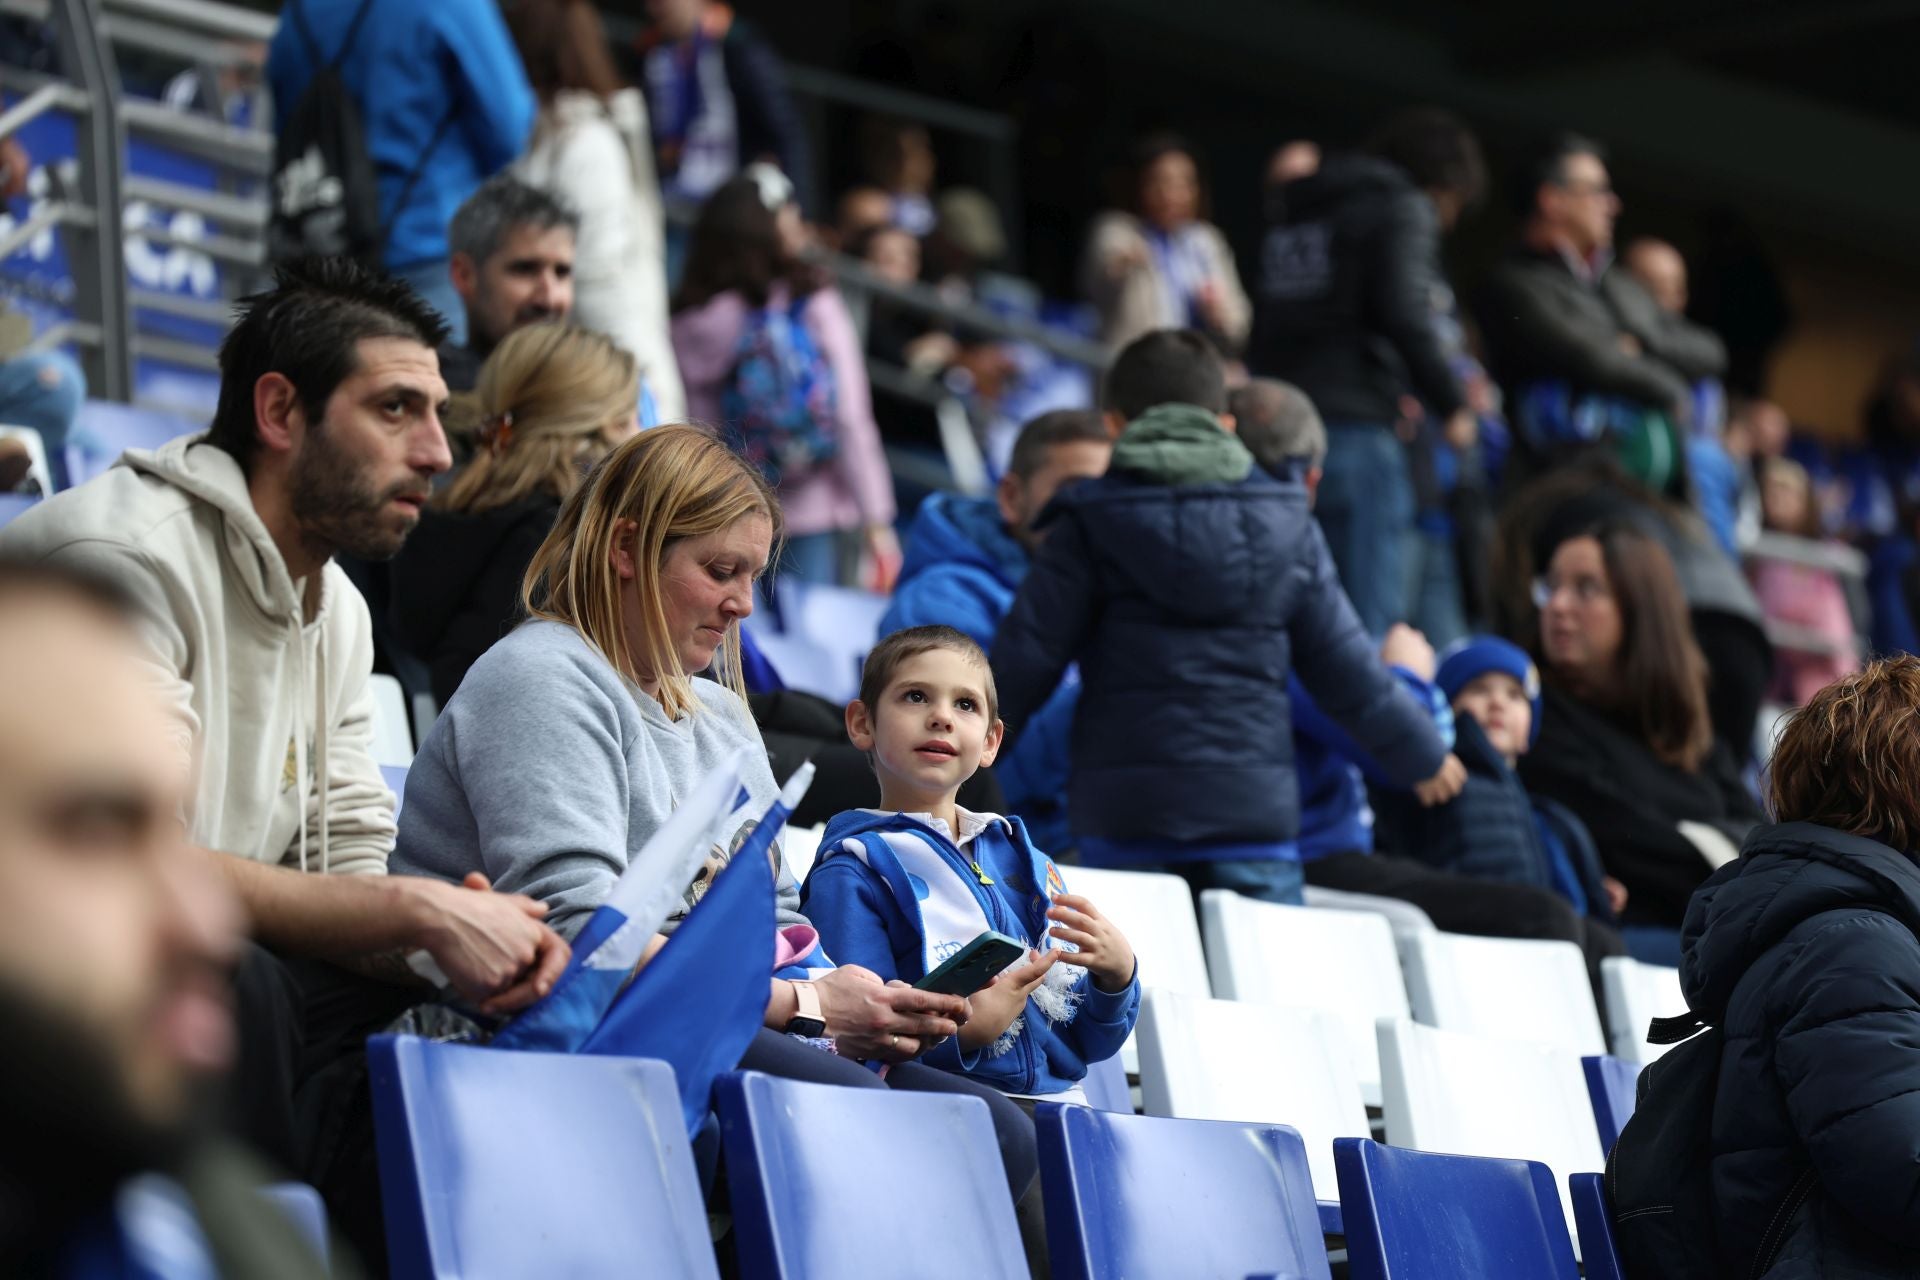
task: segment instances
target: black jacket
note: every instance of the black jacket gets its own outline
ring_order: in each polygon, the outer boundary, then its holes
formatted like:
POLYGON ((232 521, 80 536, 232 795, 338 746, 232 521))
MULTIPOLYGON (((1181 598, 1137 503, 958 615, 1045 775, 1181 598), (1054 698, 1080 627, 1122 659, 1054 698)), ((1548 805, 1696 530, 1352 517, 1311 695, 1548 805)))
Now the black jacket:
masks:
POLYGON ((1519 773, 1529 792, 1563 804, 1588 827, 1606 871, 1624 883, 1630 894, 1623 917, 1626 922, 1678 926, 1690 897, 1712 869, 1698 848, 1677 826, 1686 820, 1719 830, 1737 845, 1761 818, 1726 747, 1717 741, 1696 773, 1665 764, 1620 723, 1551 687, 1544 692, 1538 741, 1520 763, 1519 773))
POLYGON ((1580 278, 1559 252, 1520 249, 1493 270, 1475 303, 1492 374, 1512 396, 1519 396, 1527 385, 1547 381, 1566 382, 1575 396, 1597 395, 1621 398, 1664 410, 1681 422, 1691 416, 1691 382, 1723 374, 1727 363, 1724 345, 1712 332, 1663 311, 1627 272, 1608 266, 1594 282, 1580 278), (1642 350, 1630 355, 1620 343, 1629 334, 1642 350))
POLYGON ((1304 487, 1272 478, 1201 408, 1166 404, 1128 425, 1106 476, 1063 491, 1042 516, 1048 534, 994 643, 992 657, 1004 719, 1016 732, 1053 692, 1070 661, 1079 660, 1082 688, 1072 733, 1069 817, 1075 834, 1128 843, 1273 843, 1297 838, 1299 809, 1286 678, 1290 670, 1388 775, 1408 786, 1436 773, 1446 753, 1428 715, 1381 662, 1340 587, 1304 487))
POLYGON ((1412 392, 1434 416, 1446 417, 1462 406, 1462 393, 1434 319, 1448 297, 1439 259, 1439 229, 1434 207, 1397 166, 1368 156, 1335 156, 1315 174, 1284 186, 1276 216, 1263 237, 1248 362, 1254 374, 1284 379, 1305 390, 1325 419, 1390 424, 1400 418, 1399 397, 1412 392))
POLYGON ((557 518, 561 504, 552 497, 538 496, 475 515, 454 514, 429 508, 390 566, 391 582, 390 624, 400 645, 430 665, 433 696, 443 707, 458 687, 469 667, 518 620, 520 587, 528 566, 557 518))
POLYGON ((1873 841, 1812 824, 1762 826, 1752 834, 1739 860, 1721 869, 1692 900, 1683 935, 1682 982, 1690 1008, 1724 1031, 1725 1043, 1713 1116, 1712 1167, 1717 1236, 1728 1275, 1749 1275, 1757 1242, 1779 1212, 1790 1214, 1787 1239, 1767 1277, 1910 1277, 1920 1273, 1920 938, 1920 869, 1912 856, 1873 841), (1810 1175, 1812 1192, 1795 1201, 1796 1183, 1810 1175))

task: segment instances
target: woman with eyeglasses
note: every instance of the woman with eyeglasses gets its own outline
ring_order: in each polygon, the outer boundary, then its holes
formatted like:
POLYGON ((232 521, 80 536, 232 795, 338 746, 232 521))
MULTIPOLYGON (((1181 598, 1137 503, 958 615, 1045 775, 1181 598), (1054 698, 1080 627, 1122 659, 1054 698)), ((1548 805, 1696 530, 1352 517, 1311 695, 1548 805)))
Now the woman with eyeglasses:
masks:
POLYGON ((1708 673, 1671 560, 1659 543, 1625 519, 1609 519, 1593 525, 1549 525, 1537 539, 1535 562, 1545 567, 1532 586, 1539 621, 1531 644, 1546 684, 1538 742, 1519 767, 1528 791, 1565 804, 1588 825, 1607 871, 1627 887, 1623 933, 1631 952, 1648 961, 1678 964, 1678 927, 1692 892, 1715 868, 1729 862, 1760 815, 1727 748, 1715 736, 1707 702, 1708 673))

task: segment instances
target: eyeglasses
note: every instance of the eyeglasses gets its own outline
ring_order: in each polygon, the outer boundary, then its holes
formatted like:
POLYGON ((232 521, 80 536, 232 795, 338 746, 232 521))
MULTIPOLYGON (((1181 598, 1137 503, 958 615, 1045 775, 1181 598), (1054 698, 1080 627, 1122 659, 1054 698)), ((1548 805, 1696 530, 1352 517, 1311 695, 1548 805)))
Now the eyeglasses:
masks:
POLYGON ((1581 197, 1597 197, 1606 198, 1611 197, 1616 193, 1609 183, 1594 184, 1575 182, 1557 184, 1569 194, 1581 197))
POLYGON ((1536 609, 1545 610, 1563 590, 1571 591, 1577 604, 1581 606, 1590 605, 1611 596, 1610 588, 1598 578, 1584 577, 1556 582, 1547 577, 1535 578, 1532 587, 1532 600, 1536 609))

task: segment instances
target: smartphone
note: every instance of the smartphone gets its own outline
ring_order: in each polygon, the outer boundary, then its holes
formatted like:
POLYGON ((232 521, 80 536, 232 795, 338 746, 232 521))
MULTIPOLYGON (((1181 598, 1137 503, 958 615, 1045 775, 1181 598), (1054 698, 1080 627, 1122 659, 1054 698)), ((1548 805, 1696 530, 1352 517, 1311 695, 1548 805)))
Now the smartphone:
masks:
POLYGON ((1028 950, 1027 944, 989 929, 977 936, 914 985, 918 989, 962 997, 969 996, 988 985, 1008 965, 1024 957, 1028 950))

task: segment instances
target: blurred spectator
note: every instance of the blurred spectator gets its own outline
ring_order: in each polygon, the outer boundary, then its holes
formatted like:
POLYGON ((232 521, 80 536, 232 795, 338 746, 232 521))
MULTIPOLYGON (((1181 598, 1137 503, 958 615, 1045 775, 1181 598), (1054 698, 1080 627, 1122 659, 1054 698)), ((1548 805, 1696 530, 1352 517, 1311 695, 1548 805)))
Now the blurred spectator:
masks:
MULTIPOLYGON (((1473 444, 1474 422, 1437 321, 1436 298, 1445 292, 1438 241, 1485 190, 1484 164, 1477 141, 1455 118, 1422 109, 1390 120, 1362 154, 1328 157, 1312 172, 1273 191, 1249 361, 1253 373, 1288 379, 1302 388, 1329 422, 1329 454, 1317 512, 1344 585, 1366 629, 1377 636, 1408 613, 1409 557, 1425 551, 1415 540, 1416 502, 1407 452, 1398 430, 1405 396, 1417 396, 1419 410, 1445 424, 1445 431, 1461 448, 1473 444)), ((1451 582, 1453 618, 1461 613, 1450 544, 1433 556, 1433 569, 1451 582)))
POLYGON ((473 390, 483 363, 506 336, 524 325, 570 318, 574 303, 575 255, 580 216, 557 196, 505 173, 484 183, 457 211, 448 233, 452 251, 451 276, 459 296, 468 336, 464 344, 450 340, 440 351, 441 372, 450 390, 464 392, 473 390))
POLYGON ((1235 432, 1262 468, 1279 479, 1297 479, 1306 482, 1311 496, 1317 493, 1329 445, 1326 428, 1312 400, 1296 386, 1276 379, 1256 378, 1229 394, 1229 411, 1235 422, 1235 432))
MULTIPOLYGON (((936 493, 923 502, 909 531, 900 581, 877 634, 885 636, 905 628, 937 624, 953 627, 990 648, 1047 531, 1038 520, 1055 494, 1068 485, 1106 473, 1113 441, 1097 412, 1064 410, 1042 415, 1026 425, 1016 441, 1008 468, 991 499, 936 493)), ((1072 846, 1063 802, 1069 765, 1070 735, 1079 686, 1077 675, 1068 677, 1019 729, 1019 741, 994 764, 1006 796, 1007 812, 1021 816, 1039 845, 1057 852, 1072 846)))
POLYGON ((865 186, 851 189, 843 195, 837 208, 835 232, 840 247, 847 252, 855 252, 854 245, 867 234, 879 229, 892 227, 892 202, 885 192, 875 187, 865 186))
POLYGON ((175 715, 175 757, 197 756, 186 834, 242 899, 259 943, 243 966, 241 1108, 247 1129, 326 1194, 336 1218, 369 1256, 378 1252, 378 1191, 357 1161, 372 1159, 370 1118, 351 1093, 365 1078, 357 1057, 365 1036, 428 994, 402 956, 424 948, 463 999, 504 1014, 543 996, 567 961, 567 948, 523 898, 385 875, 394 837, 394 798, 372 756, 372 645, 367 607, 331 558, 337 550, 380 561, 398 552, 449 457, 437 410, 447 394, 435 368, 441 321, 404 282, 380 277, 343 258, 283 265, 274 289, 247 300, 221 350, 222 398, 207 434, 180 439, 39 505, 0 530, 0 549, 100 573, 134 597, 149 664, 175 715))
POLYGON ((351 0, 289 0, 270 46, 267 67, 277 120, 286 121, 321 68, 334 66, 359 110, 366 146, 378 176, 385 270, 408 282, 448 323, 453 344, 466 342, 465 320, 449 274, 448 227, 456 209, 488 178, 523 152, 537 106, 495 0, 351 0))
POLYGON ((1510 412, 1536 464, 1575 450, 1604 446, 1653 489, 1684 493, 1684 437, 1679 427, 1693 420, 1694 382, 1722 375, 1726 361, 1724 347, 1715 335, 1660 307, 1629 273, 1612 269, 1613 228, 1620 211, 1599 143, 1565 134, 1544 147, 1522 172, 1514 191, 1523 223, 1521 245, 1491 274, 1478 306, 1492 371, 1508 391, 1510 412))
POLYGON ((802 259, 807 234, 789 182, 770 166, 756 165, 720 188, 701 210, 675 305, 671 333, 688 394, 691 418, 725 424, 779 491, 788 533, 779 570, 807 582, 847 581, 850 548, 844 536, 858 530, 887 587, 900 564, 892 486, 873 416, 863 353, 844 301, 819 270, 802 259))
POLYGON ((1639 237, 1629 243, 1622 256, 1622 266, 1638 281, 1655 304, 1662 310, 1674 316, 1684 316, 1689 298, 1686 262, 1674 245, 1652 237, 1639 237))
MULTIPOLYGON (((33 336, 29 318, 11 311, 0 300, 0 423, 37 430, 44 444, 53 488, 63 488, 67 482, 64 447, 86 393, 85 379, 76 361, 58 349, 32 355, 19 354, 33 336)), ((31 158, 15 137, 0 138, 0 206, 26 194, 31 158)), ((16 479, 0 488, 13 489, 23 481, 16 479)))
POLYGON ((0 1157, 0 1271, 15 1276, 321 1277, 327 1273, 284 1217, 263 1208, 257 1192, 268 1176, 209 1130, 207 1094, 235 1056, 229 972, 239 952, 242 918, 230 890, 189 846, 177 817, 193 798, 187 763, 175 747, 170 715, 153 690, 131 620, 118 592, 66 574, 0 562, 0 668, 23 676, 0 702, 0 990, 0 1030, 9 1045, 0 1079, 14 1100, 0 1157))
POLYGON ((1657 963, 1678 963, 1678 929, 1688 898, 1713 869, 1730 861, 1759 815, 1727 744, 1717 741, 1707 699, 1707 664, 1690 630, 1684 599, 1670 559, 1655 540, 1624 522, 1583 523, 1577 513, 1536 534, 1535 562, 1545 566, 1534 590, 1541 614, 1532 647, 1546 678, 1538 743, 1519 765, 1528 792, 1565 805, 1592 832, 1605 870, 1627 888, 1623 933, 1634 956, 1657 963))
POLYGON ((1133 165, 1135 209, 1103 214, 1092 227, 1081 272, 1082 291, 1100 312, 1100 340, 1116 351, 1151 330, 1189 327, 1205 333, 1226 353, 1237 353, 1245 342, 1250 321, 1249 306, 1229 244, 1206 218, 1206 199, 1193 151, 1180 137, 1158 133, 1143 140, 1136 149, 1133 165))
POLYGON ((932 199, 938 164, 927 129, 922 125, 888 118, 869 118, 862 127, 861 145, 864 173, 872 189, 885 198, 887 206, 886 224, 900 228, 919 239, 931 233, 937 217, 932 199))
POLYGON ((1162 331, 1141 338, 1122 351, 1107 376, 1106 412, 1123 423, 1107 475, 1056 494, 1046 524, 1047 536, 995 641, 993 664, 1009 726, 1026 726, 1077 660, 1085 680, 1072 732, 1069 817, 1083 860, 1091 865, 1170 866, 1198 890, 1224 887, 1275 902, 1300 901, 1299 804, 1289 739, 1289 699, 1279 678, 1296 665, 1302 682, 1401 782, 1439 799, 1456 790, 1462 774, 1422 711, 1383 669, 1335 579, 1303 485, 1268 476, 1231 432, 1222 362, 1206 337, 1193 331, 1162 331))
MULTIPOLYGON (((1763 528, 1758 471, 1771 459, 1785 457, 1791 438, 1791 422, 1784 410, 1771 401, 1755 398, 1739 398, 1732 401, 1721 442, 1735 468, 1735 542, 1738 547, 1748 547, 1763 528)), ((1815 509, 1824 518, 1824 510, 1816 492, 1815 509)))
POLYGON ((392 562, 391 626, 401 645, 430 666, 432 695, 444 707, 469 668, 520 616, 521 581, 565 502, 595 463, 638 429, 635 407, 640 377, 633 357, 601 334, 552 322, 519 328, 497 347, 480 372, 476 407, 478 447, 461 471, 432 497, 416 531, 392 562))
POLYGON ((1311 175, 1318 171, 1323 159, 1321 148, 1316 143, 1306 140, 1295 140, 1282 145, 1273 152, 1269 160, 1264 186, 1272 190, 1311 175))
MULTIPOLYGON (((1820 688, 1861 669, 1852 616, 1844 589, 1832 570, 1759 556, 1749 563, 1748 572, 1768 622, 1785 624, 1827 648, 1826 653, 1796 648, 1791 637, 1776 645, 1774 678, 1770 698, 1789 707, 1803 706, 1820 688)), ((1770 458, 1760 465, 1760 486, 1765 529, 1815 541, 1823 537, 1820 518, 1807 469, 1787 458, 1770 458)))
POLYGON ((515 168, 524 180, 553 193, 579 217, 573 279, 575 322, 611 337, 639 360, 642 383, 655 403, 650 420, 678 420, 685 415, 685 397, 669 341, 662 199, 649 140, 645 98, 619 80, 599 12, 586 0, 522 0, 508 9, 510 25, 542 107, 528 151, 515 168))
MULTIPOLYGON (((651 27, 640 37, 641 80, 647 99, 659 174, 668 201, 704 202, 747 165, 762 160, 782 170, 800 193, 811 193, 811 172, 801 115, 790 98, 783 67, 775 51, 727 5, 708 0, 645 0, 651 27)), ((683 237, 669 234, 669 280, 677 278, 677 245, 683 237)))

